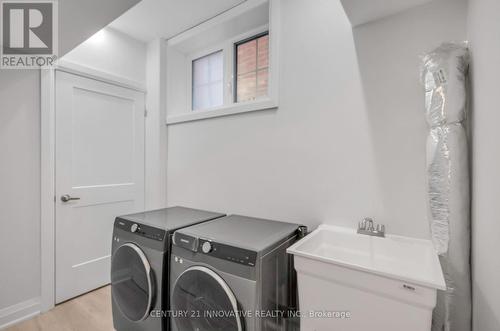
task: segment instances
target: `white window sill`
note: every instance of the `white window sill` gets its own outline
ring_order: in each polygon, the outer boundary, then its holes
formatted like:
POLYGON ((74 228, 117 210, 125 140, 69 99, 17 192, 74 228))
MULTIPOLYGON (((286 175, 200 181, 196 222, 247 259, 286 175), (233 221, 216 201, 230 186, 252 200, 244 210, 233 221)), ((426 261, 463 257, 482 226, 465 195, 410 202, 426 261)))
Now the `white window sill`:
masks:
POLYGON ((252 101, 213 108, 208 110, 192 111, 188 113, 184 113, 167 116, 166 124, 169 125, 180 123, 200 120, 224 116, 232 115, 249 112, 278 108, 278 104, 274 100, 267 98, 259 100, 252 101))

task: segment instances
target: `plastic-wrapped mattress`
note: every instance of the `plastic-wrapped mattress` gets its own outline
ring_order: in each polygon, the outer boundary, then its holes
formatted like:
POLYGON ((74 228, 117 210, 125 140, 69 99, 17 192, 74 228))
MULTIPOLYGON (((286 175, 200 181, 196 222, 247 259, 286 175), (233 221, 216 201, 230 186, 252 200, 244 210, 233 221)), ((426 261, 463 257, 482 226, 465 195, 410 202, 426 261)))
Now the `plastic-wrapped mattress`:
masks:
POLYGON ((423 57, 422 78, 426 94, 426 117, 430 127, 427 145, 427 162, 428 192, 431 236, 439 256, 447 285, 447 291, 438 293, 438 300, 433 319, 433 331, 471 331, 471 291, 470 268, 470 206, 469 165, 467 135, 465 128, 467 97, 467 73, 469 61, 469 53, 465 43, 446 43, 423 57))

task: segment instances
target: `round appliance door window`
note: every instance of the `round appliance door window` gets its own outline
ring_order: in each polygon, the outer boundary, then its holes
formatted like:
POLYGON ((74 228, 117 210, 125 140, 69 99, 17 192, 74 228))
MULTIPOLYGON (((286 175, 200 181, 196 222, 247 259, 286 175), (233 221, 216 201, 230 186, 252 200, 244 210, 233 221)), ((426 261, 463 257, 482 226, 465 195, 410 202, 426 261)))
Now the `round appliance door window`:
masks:
POLYGON ((115 252, 112 258, 111 265, 111 272, 112 296, 114 301, 124 316, 133 322, 140 321, 148 317, 152 305, 153 295, 153 277, 151 267, 143 251, 138 246, 128 243, 119 247, 115 252))
POLYGON ((221 277, 211 270, 205 267, 196 266, 188 269, 179 276, 173 288, 171 303, 173 321, 179 330, 186 331, 243 331, 243 326, 241 318, 239 313, 237 301, 233 293, 229 287, 221 277))

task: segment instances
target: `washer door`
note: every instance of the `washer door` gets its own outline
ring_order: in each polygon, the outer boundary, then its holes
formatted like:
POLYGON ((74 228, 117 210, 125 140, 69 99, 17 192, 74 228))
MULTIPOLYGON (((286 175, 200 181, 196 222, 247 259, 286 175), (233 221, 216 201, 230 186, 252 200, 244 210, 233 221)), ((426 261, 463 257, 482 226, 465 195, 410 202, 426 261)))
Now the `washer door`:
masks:
POLYGON ((177 330, 188 331, 243 331, 243 324, 239 312, 236 298, 231 290, 224 280, 213 271, 205 267, 199 266, 195 266, 188 269, 181 274, 176 281, 173 287, 171 304, 173 320, 177 327, 177 330))
POLYGON ((143 320, 148 317, 153 301, 154 290, 153 285, 153 275, 150 264, 142 250, 137 245, 130 243, 126 243, 118 248, 113 255, 111 263, 111 273, 112 295, 114 301, 124 316, 130 320, 135 322, 143 320))

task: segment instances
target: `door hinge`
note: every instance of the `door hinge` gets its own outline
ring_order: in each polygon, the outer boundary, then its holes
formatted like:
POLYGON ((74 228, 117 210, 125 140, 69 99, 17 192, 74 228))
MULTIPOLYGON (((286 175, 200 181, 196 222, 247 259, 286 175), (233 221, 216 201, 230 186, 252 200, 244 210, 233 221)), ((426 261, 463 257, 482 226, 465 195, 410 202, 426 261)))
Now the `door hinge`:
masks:
POLYGON ((147 117, 148 113, 147 109, 144 109, 144 117, 147 117))

